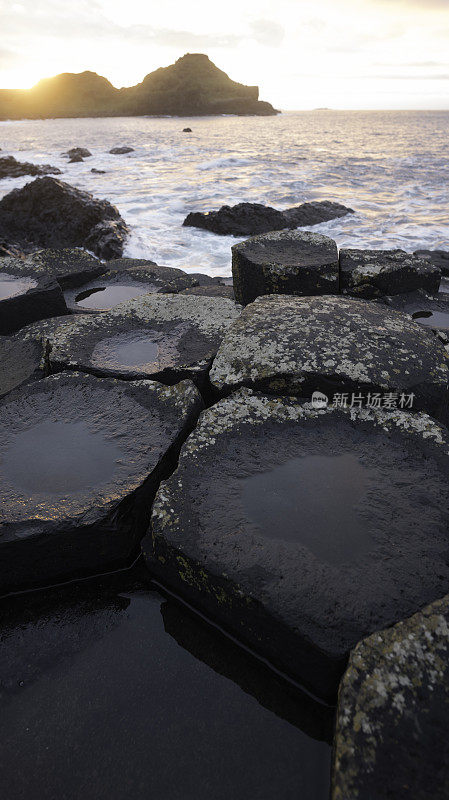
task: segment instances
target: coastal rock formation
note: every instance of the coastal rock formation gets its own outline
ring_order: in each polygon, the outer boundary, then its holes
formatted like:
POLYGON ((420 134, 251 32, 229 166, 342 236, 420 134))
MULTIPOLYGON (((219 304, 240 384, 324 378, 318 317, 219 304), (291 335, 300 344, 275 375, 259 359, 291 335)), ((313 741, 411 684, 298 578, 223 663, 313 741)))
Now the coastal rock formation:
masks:
POLYGON ((420 800, 446 800, 449 794, 449 598, 445 596, 394 627, 375 633, 360 643, 351 654, 348 667, 340 686, 335 745, 332 800, 358 800, 362 798, 381 800, 411 796, 420 800))
POLYGON ((62 289, 66 290, 80 285, 89 280, 97 277, 108 269, 98 258, 80 248, 62 248, 60 249, 47 249, 37 251, 23 258, 0 258, 0 280, 2 273, 12 272, 18 276, 46 277, 57 280, 62 289))
POLYGON ((124 146, 119 146, 111 149, 108 153, 116 155, 122 154, 126 154, 134 151, 134 147, 124 146))
POLYGON ((92 154, 87 148, 79 147, 74 147, 62 154, 67 156, 71 159, 79 158, 84 159, 92 156, 92 154))
POLYGON ((117 209, 106 200, 98 200, 91 195, 55 178, 44 177, 27 184, 23 188, 14 190, 0 200, 0 234, 10 241, 16 241, 23 250, 29 252, 38 248, 86 247, 94 252, 99 258, 110 258, 121 255, 128 230, 117 209))
POLYGON ((418 257, 430 262, 436 267, 440 269, 443 275, 449 276, 449 251, 439 250, 419 250, 413 254, 418 257))
POLYGON ((66 293, 66 301, 69 308, 73 311, 84 313, 92 313, 108 310, 119 304, 140 296, 152 293, 176 293, 194 285, 194 280, 180 269, 159 266, 150 262, 141 261, 141 265, 134 266, 133 263, 139 264, 138 259, 114 259, 108 264, 117 267, 106 272, 99 278, 92 280, 76 289, 66 293))
POLYGON ((31 380, 43 378, 45 373, 43 367, 43 351, 42 344, 36 339, 25 340, 17 336, 1 336, 0 341, 0 398, 31 380))
POLYGON ((147 526, 154 493, 161 479, 172 468, 181 439, 193 425, 202 405, 199 394, 189 381, 168 388, 152 382, 122 382, 98 379, 90 375, 65 373, 35 382, 9 395, 2 401, 0 420, 0 481, 2 500, 0 516, 0 589, 4 591, 102 570, 129 563, 147 526))
POLYGON ((140 84, 127 88, 117 89, 105 78, 89 71, 76 74, 64 73, 54 77, 42 80, 29 90, 0 90, 0 119, 74 117, 165 115, 188 116, 219 114, 260 115, 272 115, 278 113, 269 102, 258 101, 258 86, 245 86, 231 80, 203 54, 187 54, 166 68, 160 68, 147 75, 140 84))
POLYGON ((328 237, 308 232, 275 232, 253 237, 232 247, 232 268, 235 296, 238 303, 245 305, 251 302, 261 295, 276 294, 308 295, 329 294, 338 292, 338 253, 336 243, 328 237))
POLYGON ((234 206, 222 206, 218 211, 189 213, 183 222, 183 226, 195 227, 213 232, 221 235, 250 236, 288 228, 293 229, 298 227, 315 225, 353 212, 353 210, 340 204, 327 201, 315 201, 280 211, 268 206, 256 203, 240 203, 234 206))
POLYGON ((449 570, 446 557, 448 529, 447 515, 449 464, 447 431, 426 415, 366 410, 317 409, 292 399, 267 397, 242 390, 202 413, 199 423, 181 450, 178 470, 159 488, 153 508, 151 530, 142 543, 146 563, 154 576, 262 656, 328 701, 333 701, 349 652, 361 638, 414 612, 440 596, 448 586, 449 570))
POLYGON ((67 314, 67 307, 59 284, 52 277, 38 276, 34 277, 31 268, 27 273, 15 268, 16 259, 0 259, 8 263, 4 267, 0 266, 0 335, 10 334, 37 320, 67 314))
POLYGON ((390 297, 386 297, 384 301, 389 307, 411 316, 416 322, 425 327, 434 330, 449 332, 449 294, 445 293, 440 293, 434 298, 421 291, 390 297))
POLYGON ((201 388, 206 378, 207 370, 226 331, 239 314, 239 310, 232 301, 222 298, 195 297, 161 294, 148 294, 117 306, 112 310, 101 315, 77 317, 76 323, 58 328, 48 337, 50 345, 49 362, 51 370, 76 369, 93 373, 99 376, 113 376, 127 379, 150 378, 169 384, 191 377, 201 388))
POLYGON ((0 157, 0 178, 13 178, 20 177, 25 175, 38 176, 53 174, 61 174, 61 170, 50 165, 37 165, 27 162, 19 162, 12 156, 0 157))
POLYGON ((215 359, 210 374, 212 384, 220 393, 227 393, 242 385, 272 394, 294 394, 310 400, 313 392, 319 391, 328 397, 330 405, 334 397, 349 405, 354 394, 356 406, 365 405, 369 396, 374 404, 384 405, 384 397, 390 398, 390 408, 398 406, 401 396, 412 396, 412 409, 424 410, 444 420, 447 408, 447 385, 449 377, 449 358, 443 346, 434 336, 404 314, 388 309, 383 305, 336 296, 304 298, 276 295, 259 298, 245 309, 226 334, 215 359))
POLYGON ((427 261, 401 250, 369 250, 341 249, 340 254, 340 288, 343 293, 347 293, 357 297, 368 299, 414 291, 421 289, 431 293, 437 292, 441 277, 440 269, 427 261))

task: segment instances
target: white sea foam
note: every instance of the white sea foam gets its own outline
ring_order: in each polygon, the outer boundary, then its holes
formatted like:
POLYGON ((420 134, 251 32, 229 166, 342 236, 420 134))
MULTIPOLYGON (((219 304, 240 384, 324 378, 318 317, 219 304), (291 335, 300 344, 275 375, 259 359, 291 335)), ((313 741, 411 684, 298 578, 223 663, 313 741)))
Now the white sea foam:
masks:
MULTIPOLYGON (((258 202, 282 208, 312 200, 334 200, 354 208, 357 213, 310 229, 333 237, 341 247, 401 247, 409 252, 419 248, 449 248, 449 163, 447 157, 448 112, 323 112, 288 113, 276 117, 124 118, 0 122, 0 146, 3 152, 34 163, 49 163, 63 169, 61 179, 115 204, 132 229, 125 255, 150 258, 161 264, 222 275, 230 273, 230 246, 239 240, 181 226, 189 211, 205 211, 240 202, 258 202), (86 146, 94 155, 81 163, 70 164, 61 154, 74 146, 86 146), (115 156, 108 153, 113 146, 126 144, 136 148, 129 155, 115 156), (104 175, 91 173, 92 167, 106 171, 104 175), (192 127, 192 134, 183 134, 182 127, 192 127)), ((0 196, 31 181, 31 177, 0 180, 0 196)))

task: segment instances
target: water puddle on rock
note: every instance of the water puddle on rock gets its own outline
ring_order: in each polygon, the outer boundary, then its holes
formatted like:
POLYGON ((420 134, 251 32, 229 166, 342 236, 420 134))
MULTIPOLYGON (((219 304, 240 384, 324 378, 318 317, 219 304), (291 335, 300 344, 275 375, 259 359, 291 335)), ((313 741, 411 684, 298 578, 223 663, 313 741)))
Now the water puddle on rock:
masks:
POLYGON ((75 296, 75 301, 79 308, 97 310, 108 310, 119 304, 143 295, 157 291, 157 286, 150 284, 112 284, 108 286, 89 288, 75 296))
POLYGON ((369 487, 373 484, 374 476, 372 471, 367 469, 353 453, 328 456, 314 455, 293 458, 269 471, 250 476, 243 481, 242 502, 247 517, 256 524, 261 534, 266 537, 300 544, 307 548, 320 560, 337 564, 360 557, 372 547, 372 539, 367 523, 358 511, 369 487))
POLYGON ((96 346, 91 357, 91 362, 94 366, 133 372, 134 371, 153 371, 157 363, 159 352, 159 344, 157 340, 161 336, 156 332, 144 332, 140 334, 133 333, 126 335, 119 335, 103 341, 96 346))
POLYGON ((29 290, 37 285, 36 281, 30 278, 18 278, 13 275, 5 273, 0 273, 0 300, 20 295, 25 293, 29 290))
POLYGON ((449 309, 447 313, 439 311, 420 310, 412 313, 412 316, 419 324, 433 328, 442 329, 449 329, 449 309))
POLYGON ((118 446, 106 440, 100 432, 91 432, 84 422, 57 422, 45 421, 15 435, 4 459, 5 469, 8 478, 15 486, 30 493, 59 494, 75 493, 108 482, 112 477, 116 468, 116 461, 123 455, 118 446))

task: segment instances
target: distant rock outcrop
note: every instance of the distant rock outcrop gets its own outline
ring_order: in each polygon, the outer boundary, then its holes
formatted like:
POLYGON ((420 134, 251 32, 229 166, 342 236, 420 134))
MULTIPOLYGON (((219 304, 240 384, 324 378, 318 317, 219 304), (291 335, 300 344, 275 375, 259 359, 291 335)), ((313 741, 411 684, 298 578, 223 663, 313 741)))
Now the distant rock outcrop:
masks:
POLYGON ((50 165, 37 165, 27 162, 19 162, 12 156, 7 156, 3 157, 0 157, 0 178, 14 178, 26 175, 37 176, 52 174, 61 174, 61 170, 50 165))
POLYGON ((167 115, 186 116, 221 114, 254 115, 272 115, 278 113, 269 102, 258 101, 258 86, 247 86, 233 81, 203 54, 186 54, 172 65, 158 69, 146 76, 141 83, 135 86, 117 89, 105 78, 89 71, 81 73, 64 73, 54 77, 42 80, 29 90, 0 90, 0 119, 64 117, 167 115))
POLYGON ((117 208, 107 201, 94 198, 90 193, 81 191, 59 180, 49 177, 36 179, 22 188, 13 190, 0 201, 0 240, 14 243, 24 252, 31 252, 37 248, 86 247, 101 258, 108 259, 121 256, 126 235, 128 229, 117 208))

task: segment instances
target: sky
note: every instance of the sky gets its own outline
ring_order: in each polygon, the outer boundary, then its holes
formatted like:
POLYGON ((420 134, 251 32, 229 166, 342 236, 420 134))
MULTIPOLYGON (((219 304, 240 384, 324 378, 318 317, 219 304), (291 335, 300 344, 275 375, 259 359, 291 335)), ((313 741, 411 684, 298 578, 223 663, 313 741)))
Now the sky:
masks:
POLYGON ((242 0, 229 0, 219 4, 209 0, 166 0, 156 3, 149 0, 41 0, 0 0, 0 88, 29 88, 41 78, 64 72, 94 71, 106 77, 117 87, 133 85, 154 69, 168 65, 187 52, 204 52, 235 81, 260 86, 260 96, 282 110, 324 107, 351 109, 449 109, 449 0, 242 0))

